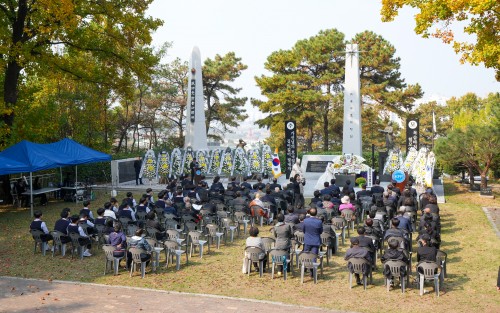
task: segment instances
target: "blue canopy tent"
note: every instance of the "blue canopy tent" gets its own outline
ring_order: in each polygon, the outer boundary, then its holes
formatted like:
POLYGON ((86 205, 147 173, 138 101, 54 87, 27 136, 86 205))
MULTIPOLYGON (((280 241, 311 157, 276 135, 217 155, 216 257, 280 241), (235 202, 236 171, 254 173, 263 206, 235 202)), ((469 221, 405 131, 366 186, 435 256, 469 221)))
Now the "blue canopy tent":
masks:
POLYGON ((0 175, 28 172, 30 173, 30 200, 31 212, 33 215, 33 205, 32 172, 60 167, 106 161, 111 160, 111 156, 97 151, 82 145, 70 139, 66 138, 58 142, 47 144, 40 144, 34 143, 24 140, 0 152, 0 175))

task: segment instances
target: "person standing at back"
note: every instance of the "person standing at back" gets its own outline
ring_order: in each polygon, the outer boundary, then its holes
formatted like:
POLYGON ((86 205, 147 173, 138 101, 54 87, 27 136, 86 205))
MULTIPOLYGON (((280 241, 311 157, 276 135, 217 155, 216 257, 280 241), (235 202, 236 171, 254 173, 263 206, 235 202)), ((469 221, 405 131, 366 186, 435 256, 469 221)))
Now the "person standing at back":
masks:
POLYGON ((317 209, 312 207, 309 211, 310 217, 305 219, 303 224, 304 234, 304 251, 309 251, 313 253, 318 254, 321 243, 321 233, 323 232, 323 228, 322 223, 320 219, 316 217, 317 215, 317 209))
POLYGON ((140 176, 140 172, 142 167, 142 158, 139 156, 134 162, 135 175, 136 185, 143 184, 142 179, 143 178, 138 176, 140 176))

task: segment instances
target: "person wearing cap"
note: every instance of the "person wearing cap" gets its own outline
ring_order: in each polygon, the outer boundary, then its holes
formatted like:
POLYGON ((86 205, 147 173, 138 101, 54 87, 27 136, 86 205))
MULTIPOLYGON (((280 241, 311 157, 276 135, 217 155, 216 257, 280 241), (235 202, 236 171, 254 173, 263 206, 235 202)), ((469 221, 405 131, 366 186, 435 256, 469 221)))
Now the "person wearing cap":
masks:
MULTIPOLYGON (((364 259, 370 263, 371 265, 372 263, 372 259, 370 254, 369 251, 359 246, 360 242, 359 243, 359 238, 355 237, 354 237, 350 239, 351 243, 351 248, 349 248, 346 252, 345 258, 343 258, 347 261, 352 258, 359 258, 364 259)), ((360 278, 359 274, 355 274, 357 284, 360 285, 362 284, 360 278)), ((348 261, 348 267, 350 267, 350 263, 348 261)))
POLYGON ((304 219, 303 225, 304 239, 304 251, 309 251, 313 253, 318 254, 321 243, 321 234, 323 231, 323 226, 321 220, 317 216, 317 209, 312 207, 309 211, 310 217, 304 219))
POLYGON ((341 203, 342 203, 339 207, 339 211, 341 212, 346 209, 351 210, 354 212, 356 211, 356 209, 350 201, 350 197, 347 195, 346 195, 341 198, 341 203))

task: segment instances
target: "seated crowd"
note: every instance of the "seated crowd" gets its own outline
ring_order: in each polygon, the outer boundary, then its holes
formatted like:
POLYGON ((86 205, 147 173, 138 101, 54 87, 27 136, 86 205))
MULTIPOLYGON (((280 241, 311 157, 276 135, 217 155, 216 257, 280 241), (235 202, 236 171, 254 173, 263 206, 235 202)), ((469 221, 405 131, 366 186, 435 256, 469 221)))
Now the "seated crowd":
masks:
MULTIPOLYGON (((274 249, 284 251, 291 257, 301 245, 303 250, 319 255, 323 248, 327 256, 338 251, 338 241, 343 232, 351 223, 358 222, 357 235, 350 238, 351 248, 347 250, 345 259, 364 258, 374 269, 377 255, 376 251, 381 250, 380 261, 397 260, 411 266, 413 232, 417 232, 417 262, 436 262, 441 239, 441 226, 436 196, 429 187, 417 200, 417 193, 410 182, 402 191, 393 184, 384 189, 378 180, 369 191, 364 185, 356 194, 349 180, 342 188, 335 184, 335 179, 325 183, 323 190, 316 190, 307 208, 300 194, 300 184, 305 184, 294 176, 286 186, 282 186, 274 179, 266 185, 260 177, 253 186, 245 179, 240 183, 233 177, 225 187, 217 175, 210 186, 203 177, 196 185, 189 176, 168 182, 165 189, 158 192, 156 201, 152 191, 149 187, 137 202, 130 191, 120 203, 114 198, 96 210, 95 217, 90 201, 84 201, 79 214, 72 214, 69 208, 62 209, 61 218, 54 224, 54 230, 59 232, 62 244, 70 242, 69 233, 79 234, 79 245, 87 247, 82 255, 91 256, 92 240, 106 234, 107 243, 115 247, 115 256, 125 256, 128 247, 137 247, 151 252, 151 246, 144 238, 146 234, 160 241, 168 239, 167 229, 172 225, 177 229, 191 230, 186 224, 201 225, 206 217, 218 217, 218 211, 228 211, 236 224, 242 221, 237 217, 246 216, 252 220, 246 247, 260 247, 266 253, 266 247, 258 236, 259 230, 252 221, 261 219, 269 225, 273 224, 271 231, 275 238, 274 249), (420 207, 421 217, 417 218, 420 207)), ((40 211, 36 211, 30 229, 43 231, 43 241, 50 242, 52 237, 40 211)), ((393 277, 385 267, 384 274, 392 283, 393 277)), ((151 258, 149 254, 140 257, 146 262, 151 258)), ((362 284, 357 273, 357 283, 362 284)))

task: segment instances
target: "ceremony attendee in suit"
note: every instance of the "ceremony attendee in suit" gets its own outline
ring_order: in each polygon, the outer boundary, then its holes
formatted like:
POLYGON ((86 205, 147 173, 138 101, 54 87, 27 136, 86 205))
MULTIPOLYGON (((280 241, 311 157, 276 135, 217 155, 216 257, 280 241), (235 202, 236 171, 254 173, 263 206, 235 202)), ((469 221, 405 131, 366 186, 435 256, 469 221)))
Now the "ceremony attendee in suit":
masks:
POLYGON ((295 213, 294 210, 293 206, 289 205, 287 209, 287 213, 285 216, 285 223, 297 224, 299 223, 299 219, 298 214, 295 213))
POLYGON ((363 197, 372 197, 372 192, 369 190, 367 190, 366 184, 361 184, 361 186, 362 190, 358 191, 356 194, 356 199, 359 200, 363 197))
POLYGON ((323 197, 326 195, 331 195, 331 191, 330 187, 329 182, 324 182, 324 187, 320 192, 323 197))
POLYGON ((380 186, 380 180, 378 179, 376 179, 374 184, 371 188, 372 195, 375 194, 383 194, 384 190, 384 188, 380 186))
POLYGON ((313 194, 315 196, 311 199, 311 203, 310 201, 311 205, 312 203, 316 204, 318 202, 324 201, 323 200, 321 196, 321 192, 319 190, 315 190, 313 194))
MULTIPOLYGON (((348 261, 352 258, 361 258, 366 260, 371 264, 372 264, 372 260, 369 251, 359 246, 359 239, 356 237, 354 237, 350 239, 351 243, 351 248, 350 248, 346 251, 345 260, 348 261)), ((355 274, 357 284, 360 285, 362 284, 360 278, 359 274, 355 274)))
POLYGON ((371 238, 365 236, 365 229, 364 227, 360 227, 357 229, 359 244, 359 246, 366 249, 370 252, 370 256, 372 260, 374 257, 374 253, 376 249, 371 238))
POLYGON ((263 190, 265 189, 265 185, 262 181, 262 178, 260 177, 257 178, 257 183, 255 183, 252 187, 253 190, 263 190))
MULTIPOLYGON (((388 249, 385 250, 381 258, 382 264, 389 260, 401 261, 408 265, 409 261, 408 256, 406 251, 402 249, 399 249, 399 241, 392 239, 394 240, 389 240, 388 245, 388 249)), ((393 281, 394 277, 391 274, 390 268, 388 265, 384 265, 384 270, 383 272, 385 277, 391 281, 391 286, 393 285, 393 281)), ((406 267, 402 266, 400 270, 404 277, 406 273, 406 267)))
POLYGON ((232 190, 235 192, 240 190, 240 186, 239 182, 236 181, 236 177, 234 175, 232 178, 231 176, 231 180, 228 184, 228 190, 230 185, 231 187, 232 185, 232 190))
POLYGON ((412 228, 412 224, 410 220, 406 217, 404 216, 405 210, 405 209, 403 206, 398 212, 398 216, 396 217, 400 222, 398 228, 401 229, 405 230, 406 232, 410 233, 413 231, 412 228))
POLYGON ((210 187, 210 191, 213 192, 219 192, 222 190, 223 193, 225 190, 224 186, 223 185, 220 181, 220 176, 215 176, 213 180, 213 182, 211 186, 210 187))
POLYGON ((304 219, 303 229, 304 235, 304 251, 309 251, 313 253, 318 254, 319 250, 319 246, 321 245, 321 234, 323 230, 323 226, 321 220, 317 216, 317 212, 316 208, 310 208, 309 213, 310 217, 304 219))
POLYGON ((138 176, 140 176, 140 172, 142 167, 142 157, 139 156, 134 162, 134 166, 135 174, 136 185, 143 184, 142 179, 143 178, 138 176))
POLYGON ((336 178, 335 180, 334 178, 330 180, 330 184, 329 188, 331 189, 331 194, 334 195, 340 195, 340 191, 341 193, 339 186, 336 185, 336 178))
POLYGON ((346 180, 344 187, 343 186, 342 192, 344 195, 348 195, 352 193, 354 193, 354 188, 351 184, 351 182, 348 178, 348 180, 346 180))
POLYGON ((270 189, 272 190, 276 190, 276 188, 278 188, 280 192, 282 190, 282 186, 281 185, 277 183, 277 178, 273 178, 272 181, 272 183, 270 185, 270 189))
MULTIPOLYGON (((430 262, 436 262, 437 251, 439 251, 434 247, 429 245, 430 239, 431 238, 427 235, 422 235, 419 241, 421 245, 421 246, 417 248, 417 262, 425 261, 430 262)), ((423 271, 418 267, 418 263, 417 265, 417 269, 420 273, 421 272, 423 271)))

